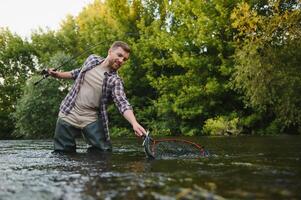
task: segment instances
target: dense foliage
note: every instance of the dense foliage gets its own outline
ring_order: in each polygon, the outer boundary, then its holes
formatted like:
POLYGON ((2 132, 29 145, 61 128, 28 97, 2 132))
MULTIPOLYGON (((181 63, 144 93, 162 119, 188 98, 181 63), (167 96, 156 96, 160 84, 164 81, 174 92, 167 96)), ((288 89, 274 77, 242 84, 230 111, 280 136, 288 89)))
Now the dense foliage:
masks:
MULTIPOLYGON (((4 28, 0 29, 0 80, 0 118, 0 138, 8 138, 12 132, 14 137, 41 138, 52 137, 59 105, 72 82, 52 79, 44 81, 37 87, 32 85, 38 78, 35 73, 45 67, 56 67, 75 56, 77 57, 64 65, 61 70, 70 70, 80 66, 88 54, 95 53, 105 57, 109 46, 114 40, 122 40, 128 42, 132 48, 131 58, 120 71, 125 83, 127 95, 134 108, 138 120, 155 134, 176 135, 217 135, 301 133, 301 76, 300 3, 296 1, 248 1, 234 0, 222 1, 176 0, 172 1, 164 0, 108 0, 104 2, 95 0, 92 4, 86 6, 78 16, 67 16, 58 31, 38 30, 32 33, 30 41, 23 39, 4 28), (88 48, 97 44, 94 48, 88 48)), ((129 125, 112 105, 109 109, 111 126, 113 135, 119 135, 131 132, 129 125)))
POLYGON ((301 120, 301 50, 301 15, 299 7, 291 6, 287 4, 285 9, 281 9, 279 2, 274 2, 267 8, 266 12, 272 12, 267 16, 260 16, 255 12, 250 10, 250 7, 245 3, 238 6, 232 14, 233 24, 238 30, 237 39, 238 47, 236 50, 236 59, 237 63, 235 73, 233 74, 235 87, 244 93, 244 97, 246 105, 251 107, 266 117, 265 121, 269 124, 269 132, 278 132, 288 128, 300 128, 301 120), (242 42, 241 38, 245 39, 242 42))
MULTIPOLYGON (((67 93, 69 87, 71 82, 64 80, 58 81, 51 79, 47 79, 39 83, 39 85, 33 85, 42 78, 39 76, 33 76, 28 80, 23 88, 23 94, 16 104, 16 110, 13 115, 13 116, 16 121, 16 128, 12 136, 17 137, 38 138, 46 138, 52 135, 54 130, 54 126, 56 123, 56 119, 61 101, 67 93)), ((49 65, 55 67, 59 66, 67 60, 70 60, 70 56, 66 55, 63 53, 58 53, 51 58, 49 65)), ((69 61, 68 64, 70 66, 75 67, 75 62, 69 61)))
POLYGON ((15 110, 16 101, 22 94, 22 87, 27 79, 36 71, 33 65, 35 56, 35 52, 33 47, 26 41, 22 40, 22 38, 12 33, 8 30, 4 28, 0 28, 0 138, 5 138, 9 137, 11 133, 14 128, 14 121, 11 115, 15 110))

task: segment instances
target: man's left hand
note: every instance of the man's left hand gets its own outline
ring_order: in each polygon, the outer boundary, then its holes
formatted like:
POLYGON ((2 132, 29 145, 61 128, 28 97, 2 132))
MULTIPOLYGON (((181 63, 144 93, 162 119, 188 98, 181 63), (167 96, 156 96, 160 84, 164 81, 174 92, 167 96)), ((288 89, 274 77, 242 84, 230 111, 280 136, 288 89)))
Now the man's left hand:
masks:
POLYGON ((145 135, 146 134, 146 130, 138 123, 134 123, 133 125, 133 129, 135 133, 138 137, 141 137, 145 135))

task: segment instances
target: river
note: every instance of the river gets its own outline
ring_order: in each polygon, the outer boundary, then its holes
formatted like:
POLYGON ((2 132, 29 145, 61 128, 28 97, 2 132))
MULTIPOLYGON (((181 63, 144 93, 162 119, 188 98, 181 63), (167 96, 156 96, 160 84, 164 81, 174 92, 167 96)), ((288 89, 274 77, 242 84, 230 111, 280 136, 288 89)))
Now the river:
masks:
POLYGON ((76 154, 66 155, 58 155, 52 154, 52 140, 0 140, 0 199, 36 200, 47 199, 67 200, 88 199, 162 199, 166 200, 181 199, 293 199, 301 199, 301 136, 284 136, 255 136, 233 137, 194 137, 184 138, 202 144, 210 153, 209 157, 193 159, 170 159, 150 160, 146 159, 139 139, 122 137, 112 139, 113 147, 113 153, 96 154, 86 152, 87 147, 84 141, 78 140, 78 149, 76 154))

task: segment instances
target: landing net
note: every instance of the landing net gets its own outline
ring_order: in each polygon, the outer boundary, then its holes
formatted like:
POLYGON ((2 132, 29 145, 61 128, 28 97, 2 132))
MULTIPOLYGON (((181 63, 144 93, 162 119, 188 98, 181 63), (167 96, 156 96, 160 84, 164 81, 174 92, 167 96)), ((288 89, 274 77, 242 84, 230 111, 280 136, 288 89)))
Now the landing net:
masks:
POLYGON ((152 158, 158 159, 179 158, 181 159, 205 157, 209 155, 208 151, 206 150, 200 145, 190 141, 181 139, 164 139, 156 140, 152 139, 148 134, 145 138, 145 139, 143 144, 145 153, 146 153, 147 157, 152 158))

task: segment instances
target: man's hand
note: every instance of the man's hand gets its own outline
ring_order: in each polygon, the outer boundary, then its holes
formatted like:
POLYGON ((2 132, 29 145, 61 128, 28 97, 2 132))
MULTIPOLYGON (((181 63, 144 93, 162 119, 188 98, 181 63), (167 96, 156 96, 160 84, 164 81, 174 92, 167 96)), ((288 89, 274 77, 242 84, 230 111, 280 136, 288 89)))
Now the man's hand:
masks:
POLYGON ((49 68, 51 69, 48 69, 48 74, 53 77, 58 78, 60 78, 59 74, 60 73, 53 68, 49 68))
POLYGON ((133 128, 133 129, 135 133, 138 137, 141 137, 145 135, 146 134, 146 130, 137 122, 132 124, 133 128))

